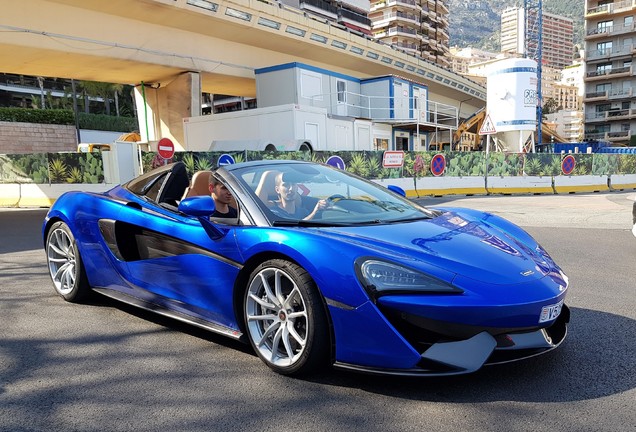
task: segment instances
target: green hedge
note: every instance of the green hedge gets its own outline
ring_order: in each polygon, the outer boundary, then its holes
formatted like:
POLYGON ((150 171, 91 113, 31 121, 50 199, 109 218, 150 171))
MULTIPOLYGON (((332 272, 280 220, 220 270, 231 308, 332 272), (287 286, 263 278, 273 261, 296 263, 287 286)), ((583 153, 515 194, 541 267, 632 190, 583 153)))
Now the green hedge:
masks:
MULTIPOLYGON (((75 120, 73 110, 48 109, 0 108, 0 121, 45 124, 75 125, 75 120)), ((79 125, 80 129, 100 130, 104 131, 127 132, 132 132, 137 130, 137 119, 129 117, 120 117, 109 115, 79 113, 79 125)))
POLYGON ((52 124, 71 125, 75 124, 73 111, 69 110, 53 109, 42 110, 40 109, 8 108, 0 108, 0 121, 13 122, 19 122, 45 124, 52 124))
POLYGON ((80 129, 100 130, 104 131, 127 132, 132 132, 138 129, 137 121, 135 118, 127 117, 120 117, 109 115, 79 113, 79 125, 80 129))

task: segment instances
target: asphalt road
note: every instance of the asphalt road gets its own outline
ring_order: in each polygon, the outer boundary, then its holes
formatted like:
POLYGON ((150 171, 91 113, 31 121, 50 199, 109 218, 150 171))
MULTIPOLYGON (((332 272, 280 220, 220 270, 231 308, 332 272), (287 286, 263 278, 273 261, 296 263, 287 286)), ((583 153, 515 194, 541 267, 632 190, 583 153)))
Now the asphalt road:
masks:
POLYGON ((636 240, 630 232, 633 192, 583 195, 503 197, 422 198, 428 205, 465 206, 492 211, 519 223, 540 241, 569 275, 571 286, 567 301, 573 311, 569 337, 559 349, 543 356, 512 364, 486 368, 474 374, 459 377, 426 379, 378 377, 331 370, 310 379, 287 378, 271 373, 245 345, 101 298, 89 305, 72 305, 55 296, 47 271, 39 232, 45 209, 0 209, 0 431, 360 431, 620 431, 636 431, 636 289, 635 274, 636 240))

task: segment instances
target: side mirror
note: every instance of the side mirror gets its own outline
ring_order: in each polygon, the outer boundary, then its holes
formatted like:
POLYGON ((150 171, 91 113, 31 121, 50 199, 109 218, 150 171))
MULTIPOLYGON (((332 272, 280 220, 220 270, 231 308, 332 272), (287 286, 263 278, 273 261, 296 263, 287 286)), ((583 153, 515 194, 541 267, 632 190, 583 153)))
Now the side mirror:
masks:
POLYGON ((218 240, 223 237, 224 237, 228 230, 217 226, 212 222, 210 220, 210 216, 215 212, 215 201, 209 196, 195 196, 193 197, 186 198, 179 202, 178 210, 187 215, 197 217, 203 228, 212 240, 218 240))
POLYGON ((206 216, 210 216, 214 213, 215 209, 215 203, 211 196, 195 196, 193 197, 186 198, 179 202, 178 210, 183 213, 192 216, 199 217, 206 216))
POLYGON ((401 197, 406 197, 406 192, 401 187, 394 185, 388 185, 387 188, 391 191, 397 194, 403 196, 401 197))

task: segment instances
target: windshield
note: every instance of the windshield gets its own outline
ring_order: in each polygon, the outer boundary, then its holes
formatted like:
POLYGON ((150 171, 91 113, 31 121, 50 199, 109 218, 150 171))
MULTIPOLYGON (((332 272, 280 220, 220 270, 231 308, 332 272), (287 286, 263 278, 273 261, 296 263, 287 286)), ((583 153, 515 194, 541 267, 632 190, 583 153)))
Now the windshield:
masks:
POLYGON ((287 163, 274 162, 269 164, 249 165, 232 169, 232 173, 244 184, 246 190, 251 191, 256 201, 272 224, 277 225, 348 225, 390 223, 414 220, 432 217, 432 212, 396 194, 381 186, 349 174, 344 171, 320 164, 291 162, 287 163))

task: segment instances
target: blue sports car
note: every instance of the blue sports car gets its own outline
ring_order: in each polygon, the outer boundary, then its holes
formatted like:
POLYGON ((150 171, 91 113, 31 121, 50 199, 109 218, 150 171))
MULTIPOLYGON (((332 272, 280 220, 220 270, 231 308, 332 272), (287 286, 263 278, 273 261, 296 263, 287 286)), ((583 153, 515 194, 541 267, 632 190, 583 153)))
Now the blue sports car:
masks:
POLYGON ((184 163, 167 164, 102 194, 71 192, 61 196, 49 210, 42 229, 50 274, 57 293, 69 302, 79 302, 93 291, 249 343, 265 364, 278 373, 289 375, 310 373, 328 365, 365 372, 407 375, 449 375, 473 372, 485 365, 512 361, 541 354, 559 346, 566 336, 570 312, 564 302, 569 280, 547 252, 523 229, 495 215, 461 208, 425 208, 407 199, 398 187, 387 188, 327 165, 298 161, 257 161, 224 166, 214 171, 195 172, 190 181, 184 163))

